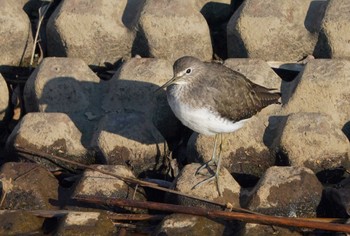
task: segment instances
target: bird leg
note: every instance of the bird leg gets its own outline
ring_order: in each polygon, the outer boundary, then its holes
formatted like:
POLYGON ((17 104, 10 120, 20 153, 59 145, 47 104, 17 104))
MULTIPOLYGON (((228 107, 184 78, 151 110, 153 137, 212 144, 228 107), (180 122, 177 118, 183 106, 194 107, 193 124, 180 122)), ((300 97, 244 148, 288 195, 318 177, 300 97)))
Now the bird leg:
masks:
POLYGON ((216 153, 217 139, 218 134, 215 135, 215 139, 214 148, 213 154, 211 160, 207 162, 199 168, 196 172, 196 174, 205 167, 207 166, 208 168, 209 164, 209 163, 214 162, 217 166, 217 168, 215 174, 208 178, 198 183, 194 186, 191 188, 193 189, 206 183, 214 179, 216 179, 217 191, 218 189, 219 196, 222 196, 222 192, 220 189, 219 178, 219 174, 221 163, 221 158, 222 146, 223 140, 221 132, 220 135, 220 142, 219 151, 218 160, 217 164, 215 161, 216 157, 216 153))
POLYGON ((216 156, 217 140, 218 134, 216 134, 215 137, 214 146, 212 156, 210 160, 206 162, 200 167, 197 170, 195 174, 196 175, 202 170, 205 168, 209 167, 212 164, 216 165, 216 156))

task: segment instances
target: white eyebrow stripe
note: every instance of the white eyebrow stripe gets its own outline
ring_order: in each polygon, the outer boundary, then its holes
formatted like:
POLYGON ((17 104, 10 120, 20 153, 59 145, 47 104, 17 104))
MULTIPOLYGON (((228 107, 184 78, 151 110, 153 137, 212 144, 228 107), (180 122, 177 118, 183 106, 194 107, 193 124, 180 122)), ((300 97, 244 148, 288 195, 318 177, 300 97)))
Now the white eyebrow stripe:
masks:
POLYGON ((184 75, 185 73, 185 71, 180 71, 182 72, 178 72, 176 75, 176 77, 180 77, 184 75))

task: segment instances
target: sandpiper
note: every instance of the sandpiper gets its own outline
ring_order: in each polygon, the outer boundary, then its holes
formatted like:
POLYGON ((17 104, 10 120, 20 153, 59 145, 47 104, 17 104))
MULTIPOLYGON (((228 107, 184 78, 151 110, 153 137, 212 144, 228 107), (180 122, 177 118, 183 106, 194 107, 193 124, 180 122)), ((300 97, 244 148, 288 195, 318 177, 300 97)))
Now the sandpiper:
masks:
POLYGON ((219 175, 221 159, 222 133, 233 132, 243 127, 244 123, 251 117, 270 104, 278 103, 281 94, 274 89, 266 88, 252 82, 243 75, 219 63, 203 62, 196 58, 190 56, 186 56, 178 59, 173 66, 174 77, 158 89, 166 88, 167 98, 169 104, 176 117, 186 126, 195 131, 201 134, 208 135, 215 135, 214 149, 211 160, 198 169, 197 173, 202 169, 212 163, 216 164, 216 171, 214 175, 193 187, 196 187, 215 178, 220 196, 219 175), (221 135, 220 148, 216 163, 216 150, 218 135, 221 135))

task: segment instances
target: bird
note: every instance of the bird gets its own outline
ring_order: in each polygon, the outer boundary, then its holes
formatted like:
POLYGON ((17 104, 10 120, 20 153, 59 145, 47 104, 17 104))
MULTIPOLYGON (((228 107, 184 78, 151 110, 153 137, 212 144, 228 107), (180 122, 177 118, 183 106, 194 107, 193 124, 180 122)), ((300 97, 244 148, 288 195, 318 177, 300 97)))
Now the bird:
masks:
POLYGON ((219 195, 221 195, 219 183, 219 174, 221 162, 222 138, 222 134, 234 132, 242 128, 249 119, 264 108, 272 104, 279 103, 281 93, 274 88, 267 88, 250 81, 247 77, 240 73, 231 69, 220 63, 214 62, 205 62, 195 57, 189 56, 185 56, 176 60, 173 66, 173 77, 168 81, 156 90, 166 89, 166 94, 169 105, 176 117, 180 120, 183 125, 200 134, 211 136, 215 136, 213 152, 211 159, 199 168, 196 173, 197 174, 204 168, 212 164, 216 165, 216 172, 209 178, 197 184, 193 188, 215 179, 219 195), (220 149, 217 159, 216 154, 218 136, 220 136, 220 149))

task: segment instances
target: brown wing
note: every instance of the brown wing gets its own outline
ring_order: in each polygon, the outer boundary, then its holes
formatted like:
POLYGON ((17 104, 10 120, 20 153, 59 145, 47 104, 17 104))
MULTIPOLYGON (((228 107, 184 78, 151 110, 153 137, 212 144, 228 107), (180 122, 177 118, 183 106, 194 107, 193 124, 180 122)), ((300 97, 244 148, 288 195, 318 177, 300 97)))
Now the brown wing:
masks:
POLYGON ((272 89, 266 88, 250 81, 243 75, 229 69, 222 68, 222 72, 213 82, 212 86, 218 91, 213 99, 214 99, 218 113, 222 116, 234 121, 237 121, 251 117, 267 106, 271 104, 277 103, 281 95, 279 92, 273 92, 272 89))

